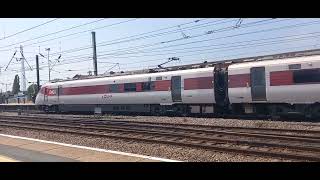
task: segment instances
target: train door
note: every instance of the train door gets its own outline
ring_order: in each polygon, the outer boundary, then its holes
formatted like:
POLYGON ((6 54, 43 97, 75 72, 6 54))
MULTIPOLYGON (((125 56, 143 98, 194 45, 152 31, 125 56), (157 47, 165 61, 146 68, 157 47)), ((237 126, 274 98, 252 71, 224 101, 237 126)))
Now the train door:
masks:
POLYGON ((172 76, 171 79, 171 87, 172 101, 175 102, 180 102, 182 101, 181 94, 181 76, 172 76))
POLYGON ((47 103, 48 103, 48 91, 49 89, 45 87, 44 90, 44 102, 47 103))
POLYGON ((57 91, 57 103, 61 102, 60 101, 60 96, 62 91, 62 87, 63 86, 59 85, 57 91))
POLYGON ((265 67, 254 67, 250 69, 251 75, 251 89, 252 101, 266 101, 266 88, 265 71, 265 67))

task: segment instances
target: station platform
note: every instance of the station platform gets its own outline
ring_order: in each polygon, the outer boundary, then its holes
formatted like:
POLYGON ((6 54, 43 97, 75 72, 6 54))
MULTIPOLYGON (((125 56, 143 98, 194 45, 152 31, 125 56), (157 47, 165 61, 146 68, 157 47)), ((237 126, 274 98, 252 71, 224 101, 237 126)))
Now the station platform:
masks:
POLYGON ((0 156, 0 162, 18 162, 16 160, 3 156, 0 156))
POLYGON ((179 162, 174 160, 173 160, 154 157, 121 152, 102 149, 87 147, 55 142, 42 140, 23 137, 8 135, 4 134, 0 134, 0 162, 179 162))
POLYGON ((9 103, 7 104, 0 104, 1 107, 1 105, 4 106, 15 106, 19 105, 24 106, 32 106, 36 104, 32 103, 9 103))
POLYGON ((30 104, 25 103, 27 104, 0 104, 0 111, 13 110, 17 110, 19 109, 24 111, 37 110, 37 106, 34 104, 28 103, 30 104))

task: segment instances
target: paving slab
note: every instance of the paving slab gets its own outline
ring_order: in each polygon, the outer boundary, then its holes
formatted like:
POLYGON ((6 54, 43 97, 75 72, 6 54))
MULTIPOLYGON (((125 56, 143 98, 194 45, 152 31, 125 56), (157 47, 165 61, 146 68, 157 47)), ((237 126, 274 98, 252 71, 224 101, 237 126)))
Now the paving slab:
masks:
POLYGON ((75 160, 86 162, 136 162, 142 159, 143 158, 129 156, 121 155, 117 155, 109 153, 101 152, 94 152, 94 153, 88 156, 83 156, 79 158, 78 158, 75 160))
POLYGON ((38 151, 43 152, 59 148, 63 147, 58 145, 53 144, 49 144, 37 142, 35 142, 31 143, 18 146, 20 147, 18 148, 22 148, 24 149, 38 151))
POLYGON ((17 162, 17 161, 11 158, 10 158, 4 156, 0 156, 0 162, 17 162))
POLYGON ((60 147, 51 150, 45 151, 44 152, 48 154, 61 156, 73 159, 77 159, 82 157, 84 156, 88 156, 93 154, 94 152, 90 150, 81 149, 69 147, 60 147))
POLYGON ((1 155, 17 161, 26 162, 75 162, 76 160, 60 156, 57 156, 39 152, 40 151, 34 151, 30 150, 22 149, 16 146, 9 146, 0 144, 0 153, 1 155))
POLYGON ((28 140, 18 139, 14 139, 10 138, 0 137, 0 144, 4 145, 13 146, 18 146, 30 144, 35 143, 33 142, 28 140))
POLYGON ((28 138, 8 135, 0 134, 0 161, 11 162, 17 161, 28 162, 94 162, 153 162, 170 161, 174 161, 159 158, 140 155, 108 150, 88 147, 60 143, 28 138))

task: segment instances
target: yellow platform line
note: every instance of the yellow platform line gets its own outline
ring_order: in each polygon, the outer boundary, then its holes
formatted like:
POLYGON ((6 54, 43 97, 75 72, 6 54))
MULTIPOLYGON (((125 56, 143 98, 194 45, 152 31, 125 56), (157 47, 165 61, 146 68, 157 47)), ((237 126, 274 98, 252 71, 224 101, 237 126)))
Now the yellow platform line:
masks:
POLYGON ((0 162, 19 162, 15 160, 10 158, 6 157, 0 155, 0 162))

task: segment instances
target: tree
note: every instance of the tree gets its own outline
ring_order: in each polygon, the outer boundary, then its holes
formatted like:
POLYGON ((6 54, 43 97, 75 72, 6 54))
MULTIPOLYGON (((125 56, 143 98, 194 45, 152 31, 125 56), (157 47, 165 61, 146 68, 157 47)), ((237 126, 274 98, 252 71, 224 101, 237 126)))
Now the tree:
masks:
POLYGON ((28 98, 33 100, 35 98, 37 91, 36 93, 37 89, 37 85, 35 84, 30 85, 27 89, 27 94, 28 98))
POLYGON ((14 79, 12 90, 13 95, 14 94, 18 94, 19 91, 20 93, 20 86, 19 77, 17 74, 14 79))

